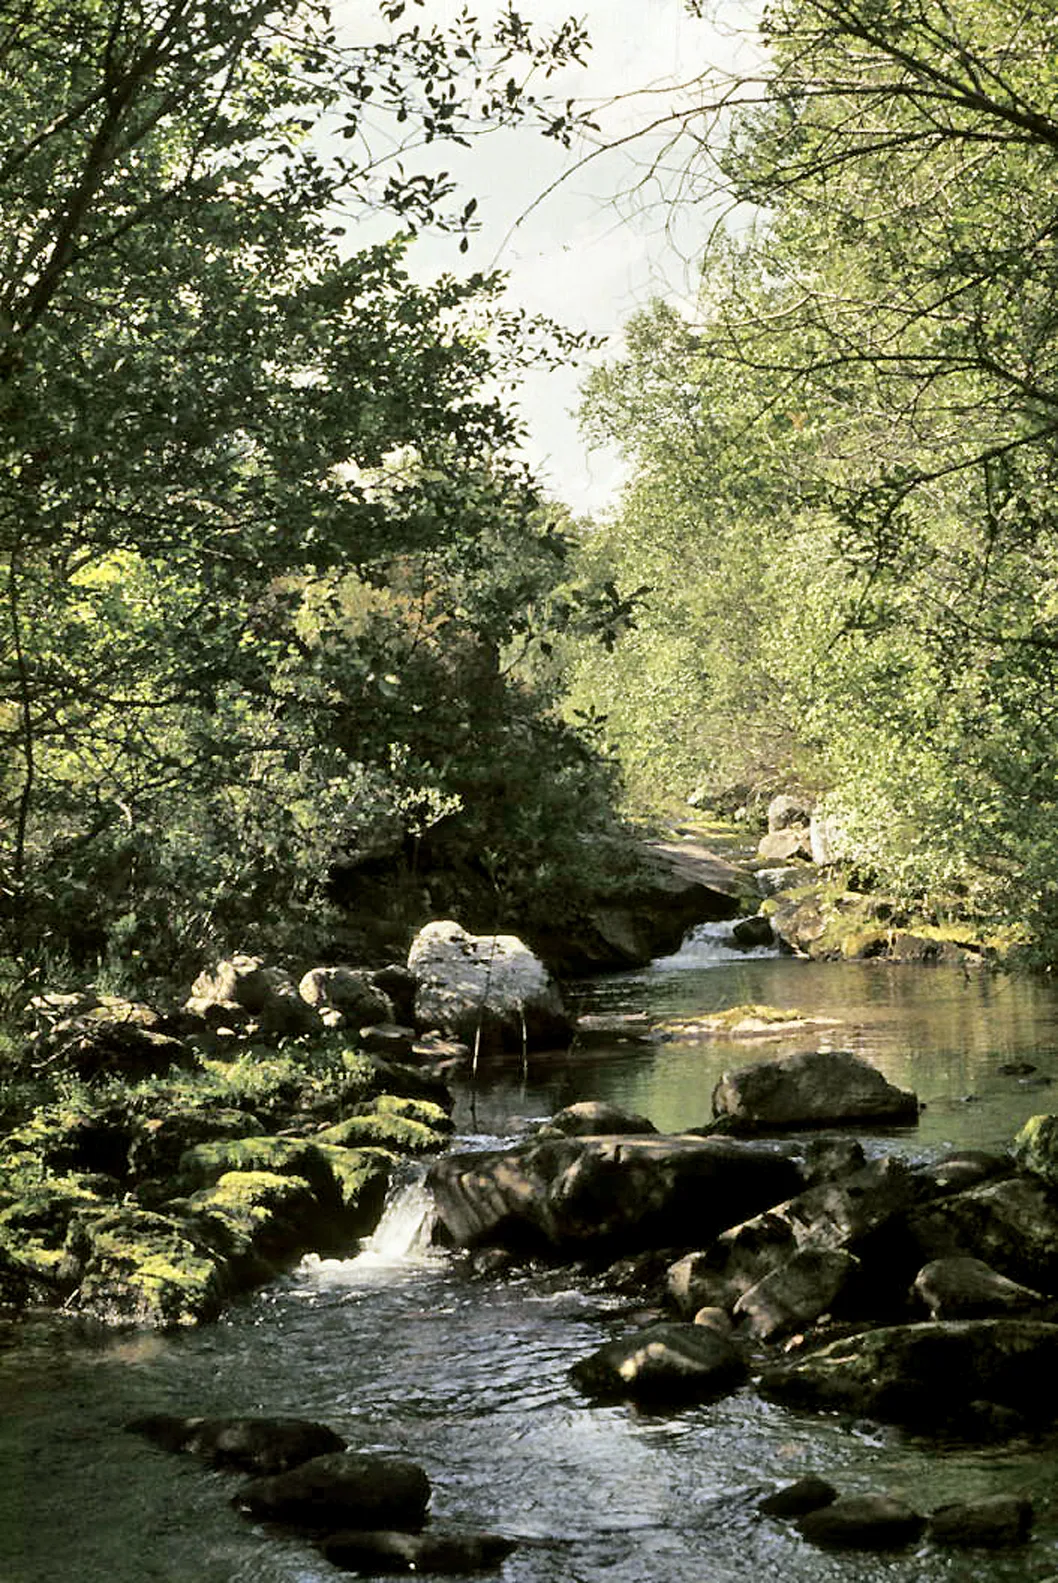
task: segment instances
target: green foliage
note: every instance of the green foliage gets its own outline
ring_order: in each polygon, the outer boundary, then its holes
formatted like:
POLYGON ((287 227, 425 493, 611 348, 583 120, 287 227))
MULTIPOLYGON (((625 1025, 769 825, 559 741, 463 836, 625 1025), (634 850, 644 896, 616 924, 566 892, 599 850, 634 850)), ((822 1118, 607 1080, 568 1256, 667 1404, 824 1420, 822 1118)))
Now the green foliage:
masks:
MULTIPOLYGON (((1058 752, 1054 713, 1058 496, 1058 326, 1051 186, 1058 131, 1058 37, 1049 8, 979 0, 780 0, 766 9, 767 82, 741 85, 712 180, 757 220, 711 246, 694 326, 659 308, 632 323, 625 357, 588 382, 588 424, 623 444, 635 471, 620 513, 601 528, 591 550, 617 579, 647 580, 656 590, 608 678, 582 663, 579 699, 604 714, 620 742, 645 744, 632 772, 649 795, 703 786, 717 795, 796 786, 823 794, 862 876, 919 899, 942 891, 983 914, 1031 921, 1042 940, 1058 938, 1055 828, 1058 752)), ((698 166, 696 197, 710 178, 698 166)))
MULTIPOLYGON (((325 934, 327 869, 393 836, 413 844, 442 820, 467 816, 470 838, 497 843, 513 799, 480 768, 482 758, 507 760, 525 805, 548 780, 528 773, 545 751, 579 762, 580 785, 593 779, 586 754, 550 713, 552 698, 499 671, 499 651, 525 635, 524 613, 561 578, 563 548, 512 448, 517 426, 490 390, 530 355, 549 327, 501 311, 494 275, 416 285, 403 264, 409 230, 431 223, 467 234, 477 222, 448 179, 401 163, 401 149, 529 118, 551 137, 568 138, 572 117, 532 91, 533 74, 580 57, 584 35, 571 23, 542 38, 507 11, 490 34, 465 13, 446 30, 400 23, 401 7, 385 6, 377 44, 344 45, 315 0, 211 0, 190 10, 180 1, 77 0, 26 8, 0 24, 0 528, 5 643, 0 658, 0 917, 9 951, 26 961, 48 948, 142 977, 186 974, 213 945, 269 946, 296 932, 325 934), (399 218, 404 236, 353 252, 338 216, 382 207, 399 218), (368 105, 393 136, 391 159, 362 150, 368 105)), ((569 356, 578 339, 554 333, 552 355, 569 356)), ((541 841, 554 805, 537 818, 541 841)))

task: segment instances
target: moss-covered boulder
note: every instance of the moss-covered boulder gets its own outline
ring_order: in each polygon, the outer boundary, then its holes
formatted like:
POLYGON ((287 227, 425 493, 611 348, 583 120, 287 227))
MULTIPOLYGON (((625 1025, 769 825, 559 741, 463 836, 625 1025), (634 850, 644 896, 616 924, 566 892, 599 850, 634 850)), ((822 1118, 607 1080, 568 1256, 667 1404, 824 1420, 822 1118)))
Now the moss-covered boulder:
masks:
POLYGON ((226 1257, 240 1276, 252 1279, 261 1260, 270 1261, 285 1258, 312 1246, 322 1218, 320 1205, 308 1182, 296 1175, 282 1175, 264 1170, 234 1170, 226 1172, 212 1185, 195 1192, 178 1206, 180 1211, 197 1236, 226 1257))
POLYGON ((341 1196, 340 1230, 350 1237, 365 1235, 374 1228, 382 1211, 391 1178, 398 1156, 392 1151, 374 1147, 347 1148, 325 1143, 317 1143, 317 1148, 327 1161, 341 1196))
POLYGON ((440 1107, 426 1100, 410 1100, 387 1094, 369 1104, 358 1107, 357 1113, 314 1135, 314 1142, 332 1144, 344 1148, 378 1147, 402 1154, 420 1154, 444 1149, 451 1130, 451 1120, 440 1107))
POLYGON ((1052 1187, 1058 1187, 1058 1114, 1040 1114, 1029 1118, 1015 1139, 1013 1146, 1013 1155, 1020 1168, 1032 1173, 1052 1187))
POLYGON ((339 1200, 339 1193, 327 1159, 312 1142, 297 1138, 269 1136, 246 1136, 236 1138, 218 1139, 198 1145, 186 1151, 180 1158, 178 1177, 179 1191, 191 1192, 212 1186, 228 1173, 269 1173, 281 1176, 294 1176, 308 1184, 314 1197, 322 1207, 335 1207, 339 1200))
POLYGON ((261 1134, 263 1129, 257 1116, 250 1110, 202 1103, 181 1105, 143 1118, 139 1122, 129 1147, 128 1160, 130 1173, 136 1180, 171 1177, 177 1174, 182 1156, 199 1145, 261 1134))
POLYGON ((166 1327, 190 1325, 217 1313, 227 1285, 223 1263, 177 1219, 125 1205, 111 1209, 89 1220, 79 1219, 72 1224, 65 1251, 69 1261, 80 1269, 72 1305, 106 1322, 166 1327))

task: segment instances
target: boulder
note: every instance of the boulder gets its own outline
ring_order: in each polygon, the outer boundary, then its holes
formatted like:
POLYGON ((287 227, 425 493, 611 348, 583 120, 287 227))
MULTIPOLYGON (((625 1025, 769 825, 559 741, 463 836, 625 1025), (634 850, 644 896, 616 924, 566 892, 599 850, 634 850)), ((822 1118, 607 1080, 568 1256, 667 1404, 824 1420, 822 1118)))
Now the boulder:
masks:
POLYGON ((147 1005, 115 996, 38 996, 32 1006, 37 1028, 31 1040, 35 1056, 47 1060, 49 1066, 70 1072, 81 1078, 118 1077, 131 1081, 167 1074, 171 1068, 193 1066, 195 1057, 186 1044, 165 1030, 163 1016, 147 1005))
POLYGON ((213 1029, 227 1028, 259 1036, 280 1036, 319 1031, 323 1026, 320 1016, 300 995, 292 978, 281 970, 266 967, 260 957, 237 954, 203 971, 194 982, 184 1010, 213 1029))
POLYGON ((904 1548, 920 1538, 926 1526, 925 1519, 900 1499, 882 1493, 846 1494, 801 1516, 796 1525, 801 1535, 811 1543, 826 1548, 880 1550, 904 1548))
POLYGON ((809 831, 807 825, 792 825, 763 835, 758 845, 757 856, 762 863, 772 866, 784 866, 794 858, 810 858, 811 850, 809 831))
POLYGON ((586 866, 609 877, 597 895, 579 904, 576 917, 533 924, 531 942, 553 969, 563 976, 640 966, 677 950, 688 931, 700 923, 737 917, 757 894, 752 874, 720 857, 698 842, 687 839, 631 843, 625 838, 603 838, 590 841, 586 866))
POLYGON ((1030 1535, 1034 1518, 1032 1503, 1028 1499, 1010 1494, 997 1494, 973 1500, 947 1504, 935 1509, 929 1517, 928 1536, 935 1544, 961 1548, 998 1548, 1023 1544, 1030 1535))
POLYGON ((1014 1159, 1021 1169, 1032 1173, 1052 1188, 1058 1188, 1058 1114, 1040 1114, 1032 1117, 1025 1123, 1015 1139, 1012 1150, 1014 1159))
POLYGON ((792 1518, 799 1517, 834 1502, 838 1496, 838 1491, 830 1482, 817 1475, 809 1474, 771 1493, 760 1500, 756 1509, 763 1515, 792 1518))
POLYGON ((860 1260, 844 1250, 806 1248, 798 1251, 741 1295, 734 1307, 734 1319, 744 1321, 749 1334, 757 1340, 773 1341, 802 1329, 828 1313, 860 1270, 860 1260))
POLYGON ((841 1123, 910 1124, 918 1121, 918 1100, 913 1093, 895 1087, 870 1063, 851 1052, 819 1050, 763 1061, 723 1074, 713 1093, 713 1115, 725 1118, 729 1126, 767 1130, 825 1126, 841 1123))
POLYGON ((249 1417, 209 1418, 156 1414, 133 1420, 125 1426, 128 1431, 138 1433, 168 1451, 194 1454, 204 1458, 216 1467, 229 1468, 265 1475, 281 1473, 316 1457, 345 1450, 346 1442, 330 1428, 310 1420, 294 1418, 249 1417))
POLYGON ((1058 1325, 1022 1318, 997 1318, 888 1326, 841 1337, 767 1367, 758 1384, 764 1397, 796 1407, 838 1411, 935 1430, 964 1419, 976 1402, 994 1403, 1032 1419, 1050 1420, 1058 1407, 1058 1325))
POLYGON ((501 1245, 515 1250, 576 1256, 701 1245, 730 1224, 794 1193, 802 1181, 795 1165, 775 1149, 724 1138, 657 1135, 540 1138, 502 1150, 452 1153, 433 1163, 428 1178, 447 1239, 456 1246, 501 1245))
POLYGON ((311 1459, 288 1471, 248 1482, 235 1494, 232 1504, 246 1515, 259 1520, 287 1524, 310 1530, 369 1529, 417 1531, 423 1526, 431 1492, 428 1478, 421 1467, 407 1460, 359 1452, 335 1452, 311 1459))
POLYGON ((775 938, 771 923, 765 914, 758 914, 738 920, 732 925, 732 935, 737 945, 744 949, 756 949, 773 945, 775 938))
POLYGON ((333 1028, 351 1027, 358 1029, 364 1025, 393 1023, 395 1017, 394 1006, 389 997, 373 981, 369 973, 344 966, 311 968, 298 983, 298 995, 318 1012, 325 1026, 333 1028))
POLYGON ((1041 1304, 1044 1300, 1041 1294, 998 1273, 982 1261, 971 1256, 955 1256, 931 1261, 919 1271, 913 1284, 913 1293, 928 1308, 932 1319, 974 1318, 1027 1309, 1041 1304))
POLYGON ((812 805, 811 800, 802 796, 787 794, 779 794, 772 798, 768 805, 767 812, 768 831, 772 833, 794 827, 806 826, 811 818, 812 805))
POLYGON ((626 1135, 646 1135, 658 1132, 653 1123, 643 1116, 626 1112, 615 1106, 599 1101, 581 1101, 565 1108, 554 1115, 541 1133, 569 1136, 626 1135))
MULTIPOLYGON (((766 1327, 788 1312, 791 1323, 799 1313, 803 1322, 819 1317, 855 1277, 858 1285, 861 1276, 860 1257, 873 1264, 881 1237, 895 1224, 902 1238, 907 1211, 934 1189, 899 1159, 883 1158, 840 1178, 819 1182, 785 1203, 780 1203, 722 1232, 711 1245, 673 1264, 667 1275, 668 1294, 682 1313, 692 1313, 705 1303, 732 1309, 759 1284, 760 1290, 743 1311, 748 1315, 759 1310, 758 1322, 766 1327)), ((893 1290, 901 1296, 906 1283, 897 1271, 893 1290)), ((881 1280, 889 1278, 889 1259, 883 1256, 881 1280)))
POLYGON ((408 1573, 442 1575, 464 1574, 496 1569, 517 1546, 517 1541, 498 1534, 472 1532, 432 1525, 420 1533, 348 1530, 330 1535, 322 1542, 322 1552, 328 1562, 341 1569, 374 1575, 408 1573))
POLYGON ((1041 1179, 1028 1173, 983 1183, 915 1209, 908 1218, 907 1230, 916 1260, 915 1269, 940 1258, 963 1257, 977 1258, 1010 1280, 1050 1295, 1058 1291, 1058 1202, 1041 1179))
POLYGON ((428 924, 416 937, 409 952, 408 969, 416 976, 415 1018, 419 1029, 435 1029, 485 1048, 521 1049, 533 1046, 552 1046, 568 1043, 572 1030, 557 983, 537 956, 516 937, 508 935, 474 936, 450 920, 428 924))
POLYGON ((132 1324, 166 1328, 191 1325, 216 1315, 227 1289, 223 1263, 194 1231, 174 1218, 124 1205, 72 1221, 64 1250, 66 1265, 77 1270, 76 1291, 69 1305, 108 1324, 132 1324))
POLYGON ((630 1399, 642 1402, 684 1402, 720 1396, 739 1386, 748 1374, 745 1361, 733 1342, 708 1326, 669 1322, 657 1324, 609 1343, 570 1369, 571 1380, 587 1395, 598 1400, 630 1399))

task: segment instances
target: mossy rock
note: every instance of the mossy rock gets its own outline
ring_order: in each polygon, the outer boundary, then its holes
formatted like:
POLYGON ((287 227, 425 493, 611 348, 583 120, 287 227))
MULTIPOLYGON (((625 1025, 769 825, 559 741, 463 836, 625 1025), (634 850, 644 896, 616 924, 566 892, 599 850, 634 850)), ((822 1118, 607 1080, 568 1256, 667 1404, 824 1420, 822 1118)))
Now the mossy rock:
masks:
POLYGON ((433 1101, 390 1093, 382 1093, 369 1103, 357 1107, 357 1114, 375 1114, 399 1117, 418 1122, 446 1136, 453 1132, 453 1122, 447 1110, 439 1104, 433 1101))
POLYGON ((190 1195, 179 1208, 200 1237, 238 1265, 247 1261, 249 1272, 239 1271, 240 1277, 252 1276, 259 1259, 285 1258, 300 1249, 312 1247, 325 1216, 308 1182, 299 1176, 250 1169, 227 1171, 212 1185, 190 1195))
POLYGON ((407 1115, 372 1108, 369 1113, 355 1115, 316 1134, 314 1141, 321 1144, 333 1144, 343 1148, 378 1147, 406 1155, 438 1151, 446 1146, 447 1136, 434 1127, 407 1115))
POLYGON ((25 1174, 8 1173, 0 1188, 0 1232, 19 1239, 30 1239, 46 1248, 62 1248, 69 1225, 75 1217, 88 1218, 107 1210, 108 1189, 117 1185, 110 1179, 79 1175, 25 1174))
POLYGON ((282 1177, 296 1177, 307 1183, 320 1205, 337 1205, 339 1197, 338 1189, 325 1155, 315 1145, 315 1141, 271 1136, 251 1136, 221 1139, 200 1144, 186 1151, 180 1158, 178 1182, 181 1190, 186 1192, 213 1185, 228 1173, 267 1173, 282 1177))
POLYGON ((136 1179, 172 1176, 177 1172, 183 1155, 201 1144, 261 1134, 262 1128, 259 1119, 250 1111, 204 1103, 175 1108, 141 1121, 129 1151, 129 1168, 136 1179))
POLYGON ((224 1271, 215 1254, 173 1218, 122 1205, 88 1222, 75 1222, 67 1241, 67 1255, 82 1266, 74 1306, 106 1322, 157 1327, 188 1326, 217 1313, 226 1288, 224 1271))
POLYGON ((378 1147, 346 1148, 332 1144, 318 1144, 319 1150, 326 1158, 341 1193, 344 1231, 351 1236, 365 1235, 373 1229, 382 1211, 394 1167, 399 1159, 396 1153, 378 1147))
POLYGON ((1051 1187, 1058 1187, 1058 1114, 1039 1114, 1030 1118, 1024 1125, 1014 1140, 1012 1152, 1019 1167, 1041 1178, 1051 1187))

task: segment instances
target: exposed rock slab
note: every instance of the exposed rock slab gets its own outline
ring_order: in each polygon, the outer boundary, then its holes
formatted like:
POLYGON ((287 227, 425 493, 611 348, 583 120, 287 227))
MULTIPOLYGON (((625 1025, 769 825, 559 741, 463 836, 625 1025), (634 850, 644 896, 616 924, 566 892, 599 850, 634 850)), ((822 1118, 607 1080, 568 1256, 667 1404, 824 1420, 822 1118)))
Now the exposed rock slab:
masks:
POLYGON ((847 1051, 811 1051, 763 1061, 723 1074, 713 1093, 713 1113, 737 1128, 768 1130, 825 1126, 840 1123, 911 1124, 918 1120, 917 1096, 890 1083, 881 1072, 859 1056, 847 1051))
POLYGON ((579 1254, 594 1250, 616 1253, 643 1248, 701 1245, 732 1223, 791 1195, 802 1182, 796 1165, 773 1148, 729 1139, 683 1135, 607 1136, 542 1138, 505 1150, 451 1154, 434 1163, 429 1177, 440 1219, 450 1241, 457 1246, 499 1245, 518 1250, 579 1254))

